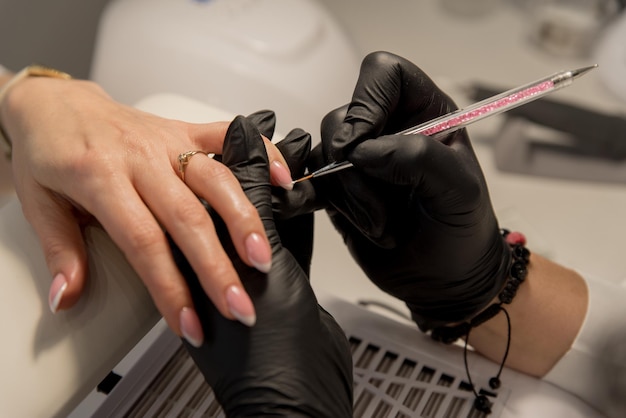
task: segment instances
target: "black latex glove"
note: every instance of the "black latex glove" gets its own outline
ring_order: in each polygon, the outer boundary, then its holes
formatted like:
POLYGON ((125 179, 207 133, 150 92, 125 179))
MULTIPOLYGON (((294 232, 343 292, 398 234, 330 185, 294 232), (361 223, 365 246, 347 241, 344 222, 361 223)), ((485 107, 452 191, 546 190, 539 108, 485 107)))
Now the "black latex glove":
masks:
POLYGON ((266 275, 244 264, 237 255, 225 225, 216 214, 212 213, 219 236, 256 308, 257 322, 252 328, 224 318, 215 308, 204 292, 195 274, 179 250, 173 246, 174 256, 191 289, 195 306, 203 326, 206 342, 198 349, 184 342, 191 355, 215 393, 227 416, 352 417, 352 374, 350 348, 344 333, 331 316, 318 305, 306 275, 289 251, 282 246, 272 215, 268 159, 258 130, 252 121, 238 116, 227 131, 222 160, 235 174, 252 203, 256 206, 263 221, 273 252, 271 271, 266 275))
MULTIPOLYGON (((312 211, 306 211, 299 215, 292 211, 289 217, 284 219, 277 216, 274 222, 284 248, 288 249, 308 276, 310 271, 313 247, 314 217, 312 211)), ((305 174, 306 166, 309 156, 311 144, 311 138, 310 134, 301 129, 297 128, 289 132, 284 139, 275 144, 288 164, 292 178, 299 178, 305 174)), ((269 139, 273 139, 276 121, 275 113, 270 110, 262 110, 252 114, 247 117, 259 130, 262 135, 269 139)), ((274 207, 283 199, 294 198, 299 194, 286 193, 285 189, 276 186, 272 191, 272 203, 274 207)))
POLYGON ((467 319, 483 308, 500 292, 508 274, 510 252, 501 235, 490 201, 487 186, 465 130, 458 131, 439 141, 420 135, 400 136, 392 134, 454 110, 456 106, 420 69, 410 62, 393 54, 379 52, 368 55, 364 60, 352 101, 349 106, 330 113, 322 123, 323 158, 316 162, 317 166, 336 160, 349 159, 355 168, 315 179, 316 189, 322 189, 331 204, 327 212, 342 235, 354 258, 371 280, 382 289, 406 302, 419 326, 425 330, 441 325, 467 319))

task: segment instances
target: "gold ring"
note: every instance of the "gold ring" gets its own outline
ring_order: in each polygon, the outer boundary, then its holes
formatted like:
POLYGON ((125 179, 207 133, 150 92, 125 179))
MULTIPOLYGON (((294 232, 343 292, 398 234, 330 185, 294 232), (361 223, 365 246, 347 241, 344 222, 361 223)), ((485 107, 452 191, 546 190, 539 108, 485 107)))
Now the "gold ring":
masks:
POLYGON ((185 171, 186 167, 189 163, 191 157, 199 153, 203 154, 208 156, 208 154, 202 151, 196 150, 192 150, 194 151, 189 151, 179 154, 178 159, 178 169, 181 174, 181 177, 184 183, 185 180, 185 171))

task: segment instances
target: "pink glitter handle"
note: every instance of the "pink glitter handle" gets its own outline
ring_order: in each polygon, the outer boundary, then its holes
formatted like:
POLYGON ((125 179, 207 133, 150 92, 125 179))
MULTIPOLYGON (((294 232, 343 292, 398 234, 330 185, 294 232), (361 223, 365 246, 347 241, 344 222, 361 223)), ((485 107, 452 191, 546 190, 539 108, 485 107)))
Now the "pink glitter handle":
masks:
MULTIPOLYGON (((398 133, 400 135, 422 134, 434 138, 448 134, 486 117, 492 116, 537 99, 544 95, 570 85, 577 78, 597 67, 597 64, 592 66, 566 71, 559 72, 547 77, 484 100, 464 109, 460 109, 398 133)), ((296 183, 316 177, 344 170, 353 166, 349 161, 335 161, 291 183, 296 183)))
POLYGON ((421 134, 429 136, 445 131, 448 133, 456 128, 460 128, 479 119, 505 111, 523 104, 535 96, 541 95, 555 88, 553 80, 546 80, 539 83, 516 91, 480 102, 473 106, 452 113, 441 118, 403 132, 403 134, 421 134))

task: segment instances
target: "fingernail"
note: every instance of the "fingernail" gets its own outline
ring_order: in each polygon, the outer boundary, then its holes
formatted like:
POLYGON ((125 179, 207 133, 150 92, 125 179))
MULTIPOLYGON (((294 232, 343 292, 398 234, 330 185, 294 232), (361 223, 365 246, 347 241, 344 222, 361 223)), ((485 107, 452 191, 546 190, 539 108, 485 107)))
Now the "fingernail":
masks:
POLYGON ((226 298, 229 310, 234 317, 244 325, 251 327, 256 323, 256 314, 252 302, 246 292, 239 287, 232 285, 226 290, 226 298))
POLYGON ((293 182, 289 171, 281 162, 277 161, 272 161, 271 168, 272 176, 277 183, 283 188, 287 190, 293 190, 293 182))
POLYGON ((58 308, 68 284, 67 280, 62 273, 58 273, 54 278, 52 282, 50 287, 49 298, 48 300, 50 309, 53 314, 57 312, 58 308))
POLYGON ((251 233, 246 239, 245 244, 246 252, 250 262, 255 268, 264 273, 270 272, 272 259, 271 249, 267 241, 262 238, 260 234, 256 233, 251 233))
POLYGON ((197 348, 202 346, 204 337, 201 325, 197 315, 193 309, 186 307, 181 310, 180 317, 180 324, 181 332, 184 338, 188 343, 197 348))

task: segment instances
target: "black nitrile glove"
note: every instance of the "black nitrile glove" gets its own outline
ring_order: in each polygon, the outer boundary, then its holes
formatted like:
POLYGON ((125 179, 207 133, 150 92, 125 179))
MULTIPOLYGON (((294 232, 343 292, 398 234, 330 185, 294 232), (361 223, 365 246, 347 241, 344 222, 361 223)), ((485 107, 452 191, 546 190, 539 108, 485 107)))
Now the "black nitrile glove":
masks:
POLYGON ((355 167, 341 172, 313 179, 316 189, 323 191, 331 204, 327 210, 334 224, 342 235, 354 258, 371 280, 382 289, 406 302, 420 328, 427 330, 434 327, 467 319, 486 306, 500 291, 508 275, 510 252, 501 235, 491 204, 486 183, 465 130, 458 131, 440 140, 418 135, 407 136, 393 134, 454 110, 456 105, 414 64, 396 55, 379 52, 368 55, 362 63, 360 76, 350 106, 329 113, 322 123, 322 143, 325 157, 310 170, 336 160, 349 159, 355 167))
POLYGON ((224 318, 217 310, 205 294, 195 274, 180 251, 174 246, 174 256, 189 285, 205 336, 205 342, 199 349, 184 343, 215 393, 227 416, 352 417, 352 373, 350 348, 344 333, 331 316, 318 305, 307 276, 293 256, 282 245, 272 214, 268 159, 258 130, 252 121, 240 116, 233 121, 227 132, 222 160, 235 174, 251 202, 256 206, 263 221, 273 252, 271 271, 266 275, 244 264, 238 256, 224 224, 216 214, 212 213, 219 236, 256 308, 257 323, 252 327, 224 318))
MULTIPOLYGON (((274 222, 284 248, 288 249, 308 276, 309 274, 313 248, 314 216, 311 210, 298 215, 293 210, 288 218, 282 218, 276 214, 274 222)), ((285 138, 275 144, 287 162, 293 178, 297 178, 304 175, 311 145, 311 138, 310 134, 301 129, 297 128, 289 132, 285 138)), ((275 113, 270 110, 262 110, 251 114, 247 117, 259 130, 262 135, 269 139, 273 139, 276 121, 275 113)), ((298 193, 286 193, 283 188, 275 187, 272 191, 272 205, 277 205, 279 201, 290 197, 297 199, 298 193)), ((294 202, 294 206, 298 204, 294 202)))

